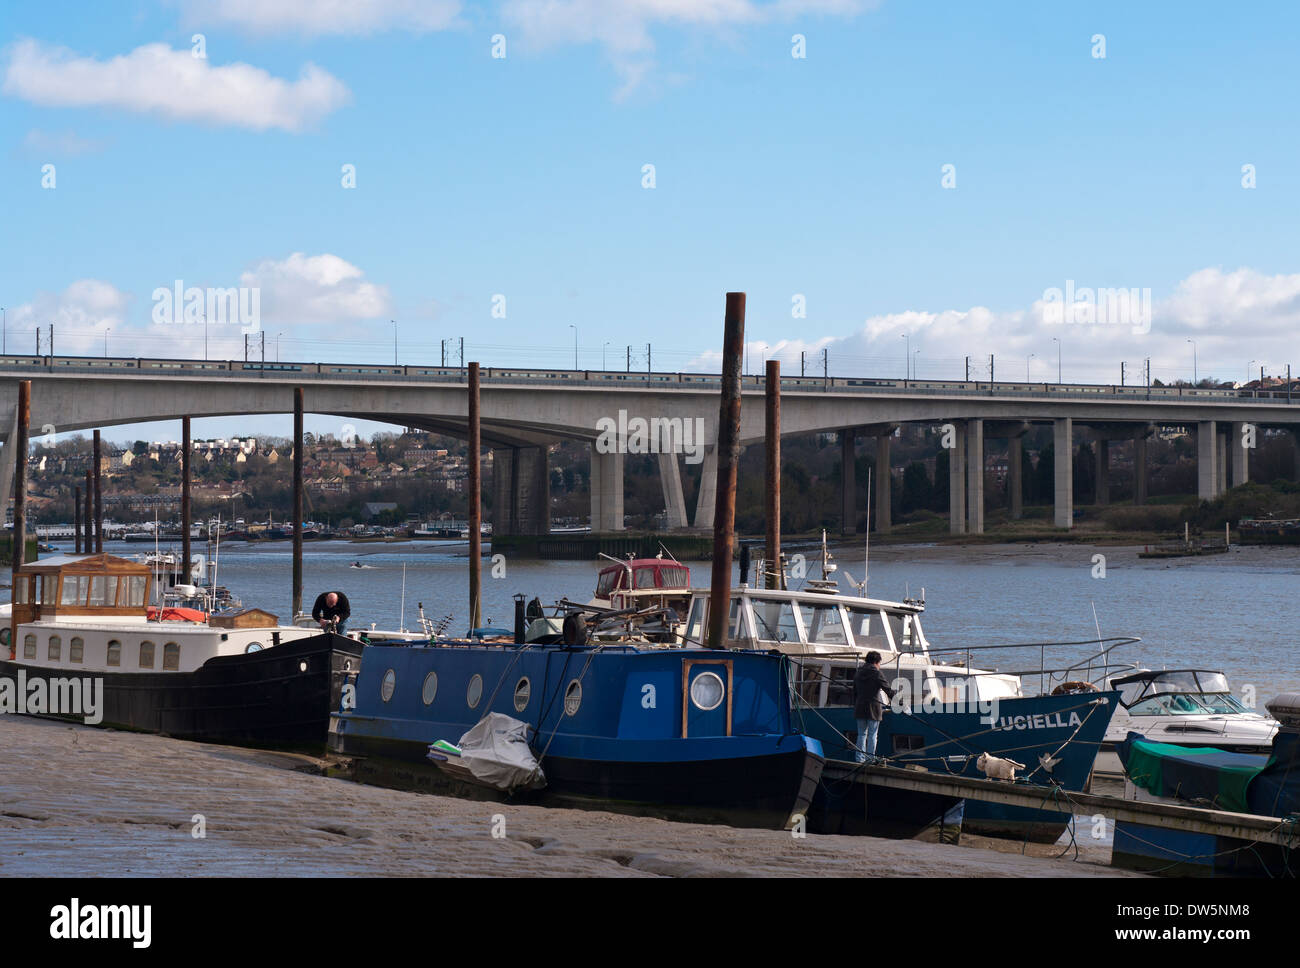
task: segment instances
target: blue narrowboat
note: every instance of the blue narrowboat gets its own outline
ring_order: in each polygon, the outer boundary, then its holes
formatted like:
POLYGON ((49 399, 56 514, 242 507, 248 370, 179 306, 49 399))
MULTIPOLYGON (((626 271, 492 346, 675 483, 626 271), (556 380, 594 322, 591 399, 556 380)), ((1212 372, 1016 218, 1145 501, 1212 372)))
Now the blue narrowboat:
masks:
POLYGON ((345 688, 339 709, 331 717, 329 740, 334 752, 359 760, 363 777, 379 782, 398 775, 436 792, 462 792, 430 754, 431 743, 454 744, 490 713, 504 714, 527 726, 528 743, 546 785, 537 791, 523 786, 499 794, 519 801, 588 806, 704 822, 784 829, 806 815, 824 765, 820 744, 799 731, 793 722, 788 660, 781 655, 673 647, 660 644, 595 641, 583 644, 471 640, 366 647, 361 670, 345 688))

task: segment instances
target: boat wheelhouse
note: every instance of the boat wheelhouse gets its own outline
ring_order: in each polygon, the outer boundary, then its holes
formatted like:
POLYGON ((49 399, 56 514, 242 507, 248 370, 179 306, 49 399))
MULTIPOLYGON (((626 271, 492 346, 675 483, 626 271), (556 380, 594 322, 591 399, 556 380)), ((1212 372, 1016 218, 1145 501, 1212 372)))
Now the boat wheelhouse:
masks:
POLYGON ((0 631, 5 661, 0 661, 0 675, 21 676, 26 683, 102 680, 103 708, 95 712, 102 724, 207 740, 262 743, 322 743, 330 711, 345 674, 359 661, 361 644, 312 629, 278 626, 275 615, 259 612, 223 616, 189 610, 148 607, 154 576, 152 564, 105 554, 52 557, 22 566, 16 574, 8 627, 0 631))
POLYGON ((690 599, 690 572, 687 566, 671 559, 657 558, 632 558, 622 561, 610 558, 614 563, 601 569, 598 575, 595 595, 590 604, 600 607, 619 610, 635 606, 646 607, 652 604, 678 608, 681 615, 685 613, 685 603, 690 599))

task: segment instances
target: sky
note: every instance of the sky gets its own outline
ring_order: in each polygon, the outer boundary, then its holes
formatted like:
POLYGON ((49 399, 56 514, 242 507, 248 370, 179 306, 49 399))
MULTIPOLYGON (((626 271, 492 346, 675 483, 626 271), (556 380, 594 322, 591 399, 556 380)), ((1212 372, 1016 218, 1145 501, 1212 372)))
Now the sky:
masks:
MULTIPOLYGON (((749 370, 776 356, 784 370, 851 375, 952 379, 988 377, 990 356, 998 379, 1107 383, 1140 382, 1146 359, 1156 380, 1285 373, 1300 322, 1300 127, 1295 124, 1300 6, 1288 3, 1044 3, 876 0, 123 0, 110 4, 45 0, 0 12, 0 172, 4 242, 0 279, 5 351, 32 352, 53 323, 58 354, 242 359, 246 332, 253 357, 286 360, 427 363, 464 358, 487 365, 574 366, 602 368, 717 370, 726 291, 746 291, 749 370), (236 290, 248 311, 241 321, 183 312, 187 290, 236 290), (1119 291, 1090 307, 1085 292, 1119 291)), ((200 420, 195 434, 289 433, 287 417, 200 420)), ((170 439, 178 429, 158 424, 131 433, 170 439)))

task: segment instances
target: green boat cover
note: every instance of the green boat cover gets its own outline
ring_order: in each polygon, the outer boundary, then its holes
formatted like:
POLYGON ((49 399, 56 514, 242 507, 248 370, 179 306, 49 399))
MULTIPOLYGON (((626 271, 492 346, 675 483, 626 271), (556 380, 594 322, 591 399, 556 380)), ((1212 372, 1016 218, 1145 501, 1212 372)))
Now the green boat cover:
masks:
POLYGON ((1265 768, 1270 758, 1267 754, 1234 753, 1212 748, 1186 747, 1146 740, 1131 732, 1120 750, 1129 779, 1137 786, 1154 795, 1189 800, 1204 800, 1223 810, 1244 813, 1253 813, 1247 797, 1248 786, 1265 768))

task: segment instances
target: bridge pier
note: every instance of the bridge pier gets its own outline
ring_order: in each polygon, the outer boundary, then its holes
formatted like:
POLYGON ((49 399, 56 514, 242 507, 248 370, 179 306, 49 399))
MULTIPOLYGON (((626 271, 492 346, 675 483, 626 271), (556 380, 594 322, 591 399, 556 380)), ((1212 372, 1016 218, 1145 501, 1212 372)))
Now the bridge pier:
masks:
POLYGON ((701 476, 697 497, 695 514, 692 525, 695 530, 711 531, 713 527, 716 500, 717 468, 717 444, 706 447, 701 469, 701 476))
POLYGON ((984 420, 979 418, 973 418, 967 421, 966 430, 967 443, 965 457, 967 469, 967 533, 972 534, 984 534, 984 516, 985 512, 984 499, 984 420))
POLYGON ((1232 472, 1231 484, 1235 487, 1246 483, 1250 480, 1249 469, 1249 461, 1250 449, 1246 445, 1246 424, 1242 422, 1235 422, 1230 425, 1229 440, 1229 448, 1231 452, 1232 472))
POLYGON ((1008 437, 1008 490, 1009 512, 1011 520, 1019 520, 1023 517, 1022 440, 1019 436, 1008 437))
POLYGON ((546 535, 550 530, 550 481, 547 449, 541 446, 533 447, 500 446, 493 448, 493 534, 546 535))
POLYGON ((681 529, 687 527, 687 520, 683 488, 678 460, 675 454, 661 451, 658 457, 660 477, 666 512, 666 526, 670 529, 681 529))
POLYGON ((1145 430, 1140 430, 1134 435, 1133 444, 1134 490, 1133 502, 1137 505, 1145 505, 1148 495, 1147 440, 1147 434, 1145 430))
POLYGON ((841 534, 848 535, 856 532, 856 518, 855 495, 856 488, 855 475, 856 441, 854 430, 845 428, 839 432, 841 451, 841 485, 842 511, 841 534))
POLYGON ((1095 444, 1095 497, 1094 504, 1099 505, 1105 505, 1109 503, 1109 441, 1105 436, 1098 434, 1095 444))
POLYGON ((1056 527, 1070 529, 1073 525, 1073 418, 1066 417, 1054 420, 1053 435, 1054 465, 1054 523, 1056 527))
POLYGON ((1228 449, 1229 443, 1228 434, 1222 430, 1222 424, 1218 424, 1216 451, 1216 498, 1222 495, 1228 487, 1228 449))
POLYGON ((620 453, 599 453, 594 442, 591 447, 590 493, 591 497, 591 528, 593 532, 624 531, 624 455, 620 453))
POLYGON ((1216 454, 1217 436, 1215 421, 1198 422, 1196 435, 1198 496, 1200 500, 1213 500, 1218 492, 1216 480, 1218 465, 1216 454))
POLYGON ((881 534, 887 533, 892 529, 891 506, 892 501, 891 451, 892 433, 876 435, 876 463, 874 478, 875 495, 874 520, 877 532, 881 534))
POLYGON ((950 534, 958 535, 966 533, 966 495, 965 491, 966 479, 966 436, 964 423, 954 422, 956 431, 952 447, 948 449, 949 464, 950 534))

